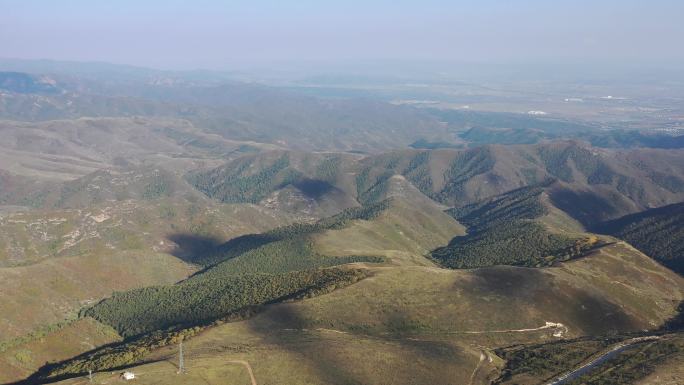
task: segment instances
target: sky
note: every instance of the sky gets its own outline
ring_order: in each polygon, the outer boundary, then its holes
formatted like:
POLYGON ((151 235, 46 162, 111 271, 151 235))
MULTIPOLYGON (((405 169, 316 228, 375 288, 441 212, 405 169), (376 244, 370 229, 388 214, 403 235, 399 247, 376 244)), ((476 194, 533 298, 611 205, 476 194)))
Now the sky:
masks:
POLYGON ((448 63, 455 62, 507 64, 562 63, 600 63, 604 65, 622 65, 679 68, 684 65, 684 0, 593 0, 442 1, 368 0, 327 1, 323 0, 238 1, 118 0, 0 0, 0 57, 13 58, 97 61, 172 69, 231 69, 255 67, 275 67, 289 63, 317 63, 332 65, 375 62, 448 63))

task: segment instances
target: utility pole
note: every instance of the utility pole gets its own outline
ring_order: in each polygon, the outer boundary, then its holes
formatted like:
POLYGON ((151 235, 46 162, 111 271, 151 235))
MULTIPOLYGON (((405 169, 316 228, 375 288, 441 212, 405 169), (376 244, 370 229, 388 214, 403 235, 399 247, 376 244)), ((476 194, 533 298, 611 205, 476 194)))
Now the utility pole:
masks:
POLYGON ((181 374, 185 372, 184 363, 183 346, 183 342, 181 341, 179 345, 179 363, 178 374, 181 374))

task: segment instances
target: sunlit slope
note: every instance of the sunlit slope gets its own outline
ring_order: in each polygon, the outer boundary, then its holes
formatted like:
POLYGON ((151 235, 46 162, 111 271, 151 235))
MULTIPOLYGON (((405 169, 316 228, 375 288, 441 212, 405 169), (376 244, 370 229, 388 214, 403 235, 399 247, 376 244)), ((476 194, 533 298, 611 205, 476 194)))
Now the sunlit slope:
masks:
MULTIPOLYGON (((250 381, 246 370, 238 364, 233 367, 229 361, 244 360, 250 363, 258 383, 317 383, 336 384, 359 383, 469 383, 485 384, 497 376, 501 362, 490 352, 494 347, 527 342, 550 341, 558 338, 656 328, 675 313, 676 306, 684 297, 684 279, 622 242, 602 247, 587 257, 544 269, 505 266, 470 270, 450 270, 419 266, 368 267, 374 276, 324 295, 296 302, 271 305, 251 319, 215 326, 185 343, 187 365, 191 374, 182 380, 187 384, 222 383, 228 376, 236 381, 250 381)), ((173 366, 167 362, 133 367, 143 384, 174 383, 178 380, 173 366)), ((147 358, 177 360, 174 347, 160 350, 147 358)))
POLYGON ((423 257, 432 250, 446 243, 453 237, 465 234, 465 228, 454 219, 442 211, 443 207, 425 196, 401 176, 397 175, 390 179, 390 184, 383 198, 392 198, 389 208, 372 220, 368 221, 359 220, 352 223, 345 229, 328 231, 316 237, 316 246, 323 254, 340 255, 376 255, 388 257, 393 263, 405 263, 425 265, 433 264, 423 257))
POLYGON ((114 291, 118 291, 157 284, 172 283, 189 276, 195 269, 177 258, 167 254, 148 252, 121 252, 104 256, 92 255, 50 259, 34 265, 0 269, 0 278, 3 283, 0 298, 0 306, 3 310, 3 316, 0 320, 0 327, 3 331, 2 341, 23 335, 43 325, 58 322, 78 312, 81 307, 91 302, 95 302, 110 295, 114 291))
POLYGON ((31 334, 20 338, 0 343, 0 383, 5 383, 26 377, 35 371, 46 362, 66 359, 91 349, 96 346, 118 341, 120 338, 114 330, 89 318, 84 319, 67 321, 42 328, 31 334))
POLYGON ((215 169, 191 174, 187 180, 210 197, 226 202, 261 202, 265 199, 285 207, 281 200, 274 199, 279 191, 294 190, 314 201, 324 197, 343 203, 354 199, 360 204, 376 202, 382 199, 396 175, 402 176, 425 195, 448 207, 459 207, 475 203, 525 187, 542 187, 554 205, 585 226, 649 208, 679 202, 684 199, 684 164, 681 160, 681 150, 656 150, 652 149, 618 150, 598 149, 575 140, 540 144, 508 146, 493 145, 464 149, 400 150, 364 157, 324 153, 306 154, 278 151, 244 156, 215 169))
POLYGON ((0 322, 5 324, 2 338, 19 335, 40 324, 61 321, 68 313, 77 311, 88 300, 98 300, 114 291, 159 284, 170 284, 186 277, 197 269, 181 261, 189 261, 226 240, 243 234, 263 231, 287 222, 287 218, 274 215, 270 210, 250 205, 198 205, 186 202, 166 199, 149 203, 129 201, 93 207, 89 210, 58 210, 42 212, 20 212, 0 217, 0 226, 3 230, 0 240, 0 267, 0 276, 6 284, 0 293, 0 302, 7 311, 0 322))
POLYGON ((210 202, 194 203, 174 198, 160 198, 149 201, 108 202, 85 209, 22 211, 3 214, 0 218, 0 279, 3 283, 0 293, 0 331, 0 347, 4 343, 14 346, 13 350, 0 352, 0 360, 6 359, 14 369, 3 371, 4 381, 16 380, 34 371, 48 361, 62 360, 107 342, 96 340, 90 345, 77 346, 80 350, 56 346, 50 357, 50 346, 27 343, 26 339, 37 333, 42 335, 41 340, 57 338, 62 332, 54 327, 75 316, 81 308, 110 296, 114 292, 155 285, 172 284, 187 277, 199 269, 191 264, 195 258, 228 239, 247 233, 260 232, 288 222, 288 217, 275 214, 270 210, 252 205, 217 205, 210 202), (14 362, 16 353, 23 357, 40 357, 26 365, 14 362))
POLYGON ((624 243, 616 243, 602 248, 588 257, 563 264, 559 267, 542 269, 511 267, 499 267, 454 271, 424 267, 397 267, 375 268, 376 276, 325 296, 296 304, 278 306, 256 318, 276 322, 296 322, 301 329, 321 327, 376 334, 389 332, 411 334, 437 334, 464 331, 476 331, 533 328, 548 322, 560 322, 568 327, 568 335, 598 334, 613 330, 637 330, 655 327, 673 315, 677 305, 684 295, 684 280, 624 243), (296 316, 281 317, 278 311, 296 316))
MULTIPOLYGON (((68 120, 55 120, 37 123, 1 120, 0 130, 3 140, 0 144, 0 168, 23 176, 59 180, 72 180, 100 169, 132 165, 139 166, 144 164, 169 167, 171 169, 186 170, 204 162, 215 160, 224 160, 226 155, 237 154, 260 148, 277 148, 273 146, 230 140, 197 128, 185 119, 126 117, 81 118, 68 120)), ((2 103, 0 99, 0 115, 2 115, 2 103)))

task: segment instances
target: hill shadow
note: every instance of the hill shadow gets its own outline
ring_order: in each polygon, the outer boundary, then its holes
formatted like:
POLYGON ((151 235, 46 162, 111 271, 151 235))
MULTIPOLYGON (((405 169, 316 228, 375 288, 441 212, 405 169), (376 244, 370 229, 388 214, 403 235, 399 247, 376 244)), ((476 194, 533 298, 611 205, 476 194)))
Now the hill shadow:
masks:
POLYGON ((474 297, 497 296, 509 303, 515 303, 522 308, 533 302, 538 309, 544 314, 554 314, 555 322, 563 322, 567 326, 579 330, 588 335, 603 335, 611 331, 626 332, 638 331, 642 325, 628 312, 623 309, 617 304, 593 291, 567 285, 555 279, 552 275, 538 268, 512 267, 492 267, 473 270, 473 281, 466 287, 461 289, 469 291, 474 297))
POLYGON ((620 212, 620 208, 617 206, 620 201, 591 192, 581 192, 564 189, 557 189, 549 194, 553 204, 571 217, 579 222, 587 228, 591 228, 597 223, 620 212))
POLYGON ((296 188, 302 192, 305 196, 313 199, 318 200, 326 194, 336 190, 334 186, 326 181, 314 179, 304 179, 299 181, 292 183, 292 186, 296 188))
POLYGON ((202 235, 187 233, 174 233, 166 237, 166 239, 173 242, 178 246, 170 252, 174 256, 186 262, 190 263, 203 265, 205 259, 216 253, 216 248, 224 242, 217 237, 206 236, 202 235))
MULTIPOLYGON (((391 328, 385 332, 368 334, 342 330, 315 328, 309 319, 294 307, 284 304, 262 312, 258 319, 253 319, 249 327, 267 344, 275 346, 297 357, 300 363, 311 370, 320 379, 321 383, 348 384, 366 384, 375 382, 379 372, 388 377, 384 383, 394 383, 392 376, 405 376, 414 369, 421 367, 422 363, 388 360, 385 352, 378 352, 368 348, 369 344, 377 344, 403 358, 419 357, 423 360, 434 361, 436 367, 445 367, 453 361, 463 361, 468 355, 462 348, 448 341, 434 340, 416 338, 413 318, 401 313, 388 315, 382 322, 391 328), (375 362, 375 369, 366 368, 358 362, 375 362)), ((450 370, 442 371, 422 371, 422 375, 430 375, 433 380, 425 383, 448 383, 445 376, 450 370)))

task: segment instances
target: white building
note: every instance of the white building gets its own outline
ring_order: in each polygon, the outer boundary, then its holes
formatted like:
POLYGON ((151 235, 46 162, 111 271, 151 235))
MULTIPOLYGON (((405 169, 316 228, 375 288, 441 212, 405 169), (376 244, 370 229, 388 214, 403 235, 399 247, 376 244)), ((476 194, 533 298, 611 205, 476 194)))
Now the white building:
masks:
POLYGON ((135 379, 135 374, 132 372, 124 372, 121 374, 121 378, 126 381, 135 379))

